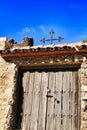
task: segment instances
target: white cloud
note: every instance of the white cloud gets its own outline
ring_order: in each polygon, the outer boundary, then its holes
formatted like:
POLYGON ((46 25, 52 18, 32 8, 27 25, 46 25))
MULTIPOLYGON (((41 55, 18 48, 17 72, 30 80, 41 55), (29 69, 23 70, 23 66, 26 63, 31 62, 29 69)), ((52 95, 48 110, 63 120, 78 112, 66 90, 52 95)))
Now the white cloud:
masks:
POLYGON ((46 31, 45 26, 43 25, 39 25, 39 27, 42 31, 46 31))
POLYGON ((28 28, 30 27, 26 27, 17 32, 18 35, 25 35, 29 33, 31 33, 31 34, 35 32, 35 28, 32 27, 28 28))
POLYGON ((43 35, 44 38, 44 35, 49 35, 49 31, 53 28, 48 26, 42 25, 38 25, 34 27, 26 27, 17 32, 18 35, 21 36, 29 35, 33 35, 38 34, 36 35, 41 34, 38 36, 43 35))

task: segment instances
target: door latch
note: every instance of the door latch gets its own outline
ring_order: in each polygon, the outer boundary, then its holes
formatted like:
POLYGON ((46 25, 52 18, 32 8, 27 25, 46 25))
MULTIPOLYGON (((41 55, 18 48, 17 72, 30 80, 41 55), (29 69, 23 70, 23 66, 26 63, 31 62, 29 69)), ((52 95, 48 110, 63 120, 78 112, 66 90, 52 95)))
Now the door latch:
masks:
POLYGON ((48 98, 52 98, 54 96, 50 93, 48 94, 47 95, 48 98))

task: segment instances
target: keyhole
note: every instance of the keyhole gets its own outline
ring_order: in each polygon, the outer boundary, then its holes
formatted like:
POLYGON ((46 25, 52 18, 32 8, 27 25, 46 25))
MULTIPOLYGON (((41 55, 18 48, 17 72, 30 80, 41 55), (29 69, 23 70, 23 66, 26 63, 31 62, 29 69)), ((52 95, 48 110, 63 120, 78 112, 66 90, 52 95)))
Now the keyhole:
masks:
POLYGON ((51 93, 51 90, 49 88, 49 93, 51 93))
POLYGON ((57 101, 58 105, 60 102, 58 99, 57 101))

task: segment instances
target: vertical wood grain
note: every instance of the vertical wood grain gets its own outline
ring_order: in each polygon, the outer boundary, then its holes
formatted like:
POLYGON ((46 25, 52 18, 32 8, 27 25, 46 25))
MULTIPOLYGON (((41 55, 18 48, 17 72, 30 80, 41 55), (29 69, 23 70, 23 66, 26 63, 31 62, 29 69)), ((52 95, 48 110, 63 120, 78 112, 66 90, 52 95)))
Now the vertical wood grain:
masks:
POLYGON ((53 94, 54 90, 55 80, 55 76, 54 72, 49 72, 49 86, 48 86, 51 91, 52 92, 48 93, 49 96, 49 94, 53 97, 48 97, 48 104, 47 108, 48 106, 47 113, 47 119, 46 130, 53 130, 54 128, 53 129, 54 125, 53 126, 54 122, 54 92, 53 94))
POLYGON ((60 72, 56 72, 55 76, 56 75, 55 87, 56 85, 55 90, 56 90, 55 95, 55 100, 56 98, 55 103, 55 116, 56 114, 55 121, 55 130, 61 130, 61 97, 62 83, 62 72, 58 71, 60 72))
POLYGON ((34 91, 34 77, 35 73, 33 71, 31 74, 30 72, 30 77, 29 81, 30 81, 28 86, 29 86, 28 94, 27 101, 27 109, 24 110, 27 111, 27 124, 26 129, 29 130, 30 129, 31 117, 32 105, 34 92, 33 89, 34 91))
POLYGON ((23 79, 23 94, 24 92, 23 97, 23 109, 22 107, 23 111, 23 115, 22 122, 22 126, 21 126, 23 130, 25 130, 27 123, 26 119, 27 121, 27 112, 24 110, 27 109, 27 102, 28 90, 29 78, 30 74, 31 73, 27 72, 25 74, 24 72, 23 79))
POLYGON ((33 83, 34 81, 34 88, 33 92, 34 90, 33 95, 32 107, 31 116, 31 121, 30 124, 31 122, 30 126, 30 130, 37 130, 38 128, 38 116, 39 102, 39 98, 40 100, 39 95, 41 83, 41 73, 36 71, 35 73, 35 77, 33 83))
POLYGON ((38 118, 38 130, 45 130, 46 120, 46 118, 47 114, 46 116, 47 106, 47 94, 48 80, 48 72, 42 72, 41 81, 41 86, 40 95, 39 106, 38 115, 39 113, 38 118))
POLYGON ((62 109, 63 113, 63 120, 62 124, 63 130, 65 130, 69 127, 67 127, 68 123, 68 119, 67 121, 68 116, 66 115, 68 115, 67 108, 69 111, 69 95, 68 94, 69 88, 68 81, 69 83, 68 79, 69 81, 69 75, 67 71, 66 71, 64 72, 63 73, 63 78, 62 76, 63 80, 62 82, 63 88, 63 106, 62 104, 63 108, 62 106, 63 111, 62 109))

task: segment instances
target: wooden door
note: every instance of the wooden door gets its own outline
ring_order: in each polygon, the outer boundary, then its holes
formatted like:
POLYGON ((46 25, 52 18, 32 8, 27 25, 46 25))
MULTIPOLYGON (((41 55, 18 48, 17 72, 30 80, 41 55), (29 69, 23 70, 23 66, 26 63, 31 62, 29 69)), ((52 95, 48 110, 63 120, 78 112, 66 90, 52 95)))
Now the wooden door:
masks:
POLYGON ((59 69, 54 69, 52 70, 42 70, 40 71, 36 70, 32 71, 30 70, 26 72, 23 73, 23 103, 22 107, 23 113, 21 125, 21 129, 24 130, 79 130, 78 125, 78 82, 78 73, 77 69, 70 69, 72 70, 66 69, 57 70, 59 69))

